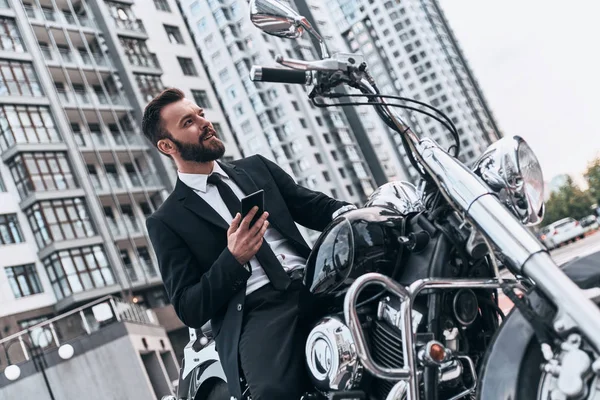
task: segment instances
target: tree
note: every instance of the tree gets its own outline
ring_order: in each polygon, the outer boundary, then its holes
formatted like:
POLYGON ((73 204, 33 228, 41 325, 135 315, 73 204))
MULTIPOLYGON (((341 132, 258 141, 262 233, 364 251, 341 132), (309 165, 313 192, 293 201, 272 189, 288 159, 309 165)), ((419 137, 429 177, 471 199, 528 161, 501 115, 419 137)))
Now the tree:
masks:
POLYGON ((578 220, 590 214, 590 207, 594 201, 588 191, 583 191, 574 184, 572 179, 569 177, 564 185, 557 191, 552 193, 549 199, 546 203, 546 215, 544 219, 544 225, 547 225, 566 217, 571 217, 578 220))
POLYGON ((597 157, 589 163, 586 172, 583 174, 588 184, 590 194, 596 203, 600 203, 600 157, 597 157))

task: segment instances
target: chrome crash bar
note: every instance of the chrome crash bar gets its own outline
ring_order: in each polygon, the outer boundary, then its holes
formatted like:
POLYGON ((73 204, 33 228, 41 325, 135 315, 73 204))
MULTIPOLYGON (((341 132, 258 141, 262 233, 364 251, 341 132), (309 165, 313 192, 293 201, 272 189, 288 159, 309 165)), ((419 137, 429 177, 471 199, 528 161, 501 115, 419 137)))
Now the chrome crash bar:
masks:
MULTIPOLYGON (((485 289, 495 289, 500 287, 501 283, 496 279, 424 279, 416 281, 408 287, 403 286, 387 276, 377 273, 368 273, 358 278, 350 287, 345 297, 344 304, 344 316, 356 345, 356 351, 364 367, 371 373, 379 378, 389 380, 398 380, 407 382, 408 386, 407 390, 408 400, 418 400, 419 386, 417 376, 416 353, 414 342, 412 322, 413 321, 412 310, 415 298, 423 289, 458 289, 462 288, 485 289), (372 284, 376 284, 383 287, 400 298, 401 304, 402 348, 404 364, 403 368, 390 368, 379 365, 372 357, 357 313, 357 304, 359 295, 365 287, 372 284)), ((525 286, 518 280, 504 280, 503 282, 518 288, 525 290, 525 286)))

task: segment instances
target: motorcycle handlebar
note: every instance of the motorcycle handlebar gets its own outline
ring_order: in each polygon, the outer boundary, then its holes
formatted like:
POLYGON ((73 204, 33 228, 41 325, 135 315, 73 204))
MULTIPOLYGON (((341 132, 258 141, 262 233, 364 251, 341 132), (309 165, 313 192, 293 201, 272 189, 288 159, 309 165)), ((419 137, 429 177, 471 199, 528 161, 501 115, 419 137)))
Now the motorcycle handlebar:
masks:
POLYGON ((273 68, 258 66, 252 66, 250 73, 250 77, 252 81, 269 82, 296 84, 301 84, 306 85, 311 83, 312 77, 312 72, 306 71, 277 68, 273 68))

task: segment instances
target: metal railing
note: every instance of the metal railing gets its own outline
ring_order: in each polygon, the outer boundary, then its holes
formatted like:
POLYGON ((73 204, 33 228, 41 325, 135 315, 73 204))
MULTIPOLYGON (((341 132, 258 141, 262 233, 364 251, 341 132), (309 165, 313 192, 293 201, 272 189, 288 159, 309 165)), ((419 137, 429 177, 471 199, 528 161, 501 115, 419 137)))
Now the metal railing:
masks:
POLYGON ((136 304, 128 302, 116 297, 109 295, 77 308, 58 316, 27 328, 19 332, 0 340, 0 346, 10 350, 9 355, 13 365, 29 360, 32 356, 28 353, 26 342, 40 347, 45 351, 58 348, 63 344, 77 338, 90 335, 109 325, 120 322, 128 322, 149 325, 160 325, 153 311, 136 304), (9 346, 14 341, 19 341, 20 345, 9 346))

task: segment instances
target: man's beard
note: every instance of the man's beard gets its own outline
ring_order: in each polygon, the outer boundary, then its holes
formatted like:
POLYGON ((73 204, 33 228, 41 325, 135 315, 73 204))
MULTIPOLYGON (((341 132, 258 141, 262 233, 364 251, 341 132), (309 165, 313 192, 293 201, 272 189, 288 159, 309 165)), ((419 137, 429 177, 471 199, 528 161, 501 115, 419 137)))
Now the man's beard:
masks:
POLYGON ((183 143, 171 137, 171 140, 177 147, 181 157, 183 160, 191 162, 198 162, 203 163, 217 160, 223 156, 225 152, 225 145, 215 136, 216 142, 205 146, 203 142, 204 134, 200 139, 200 143, 183 143))

